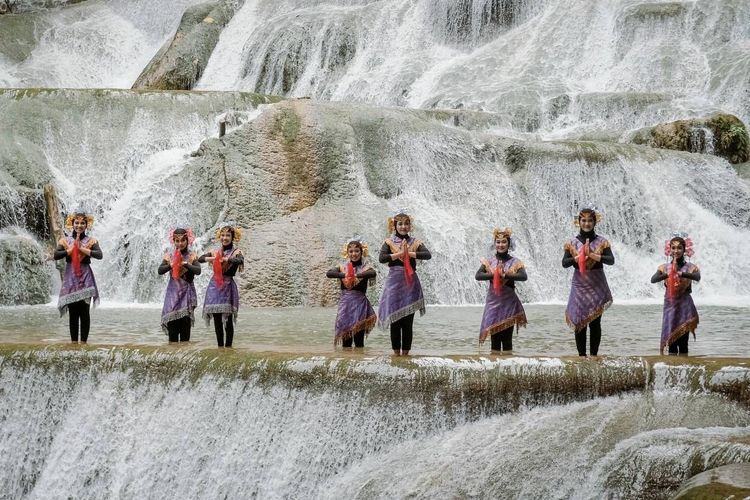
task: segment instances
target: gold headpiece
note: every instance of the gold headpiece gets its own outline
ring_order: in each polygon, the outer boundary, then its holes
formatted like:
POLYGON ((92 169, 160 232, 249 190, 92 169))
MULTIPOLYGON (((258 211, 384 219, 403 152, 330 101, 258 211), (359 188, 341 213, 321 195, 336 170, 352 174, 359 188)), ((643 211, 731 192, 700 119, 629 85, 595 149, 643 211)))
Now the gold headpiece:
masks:
POLYGON ((591 205, 587 205, 580 208, 577 214, 574 219, 574 223, 575 227, 579 228, 579 220, 580 216, 583 211, 590 211, 594 213, 595 221, 596 226, 601 222, 602 218, 602 214, 600 210, 598 210, 595 206, 591 205))
POLYGON ((223 224, 216 230, 215 235, 215 239, 219 242, 221 232, 226 229, 229 229, 233 231, 233 242, 240 242, 242 235, 242 230, 239 228, 231 224, 223 224))
POLYGON ((501 236, 510 239, 512 235, 512 229, 508 227, 506 227, 502 229, 496 228, 494 228, 493 233, 493 238, 496 240, 500 238, 501 236))
POLYGON ((404 217, 408 219, 413 227, 414 223, 414 220, 413 216, 409 215, 402 211, 387 219, 388 233, 389 235, 394 233, 396 229, 396 219, 400 217, 404 217))
POLYGON ((342 258, 348 258, 348 247, 352 242, 356 242, 360 244, 362 248, 362 257, 369 257, 369 249, 368 244, 364 242, 355 238, 346 242, 343 247, 341 253, 342 258))
POLYGON ((90 229, 94 223, 94 219, 93 215, 80 211, 75 211, 75 212, 68 214, 65 220, 65 227, 68 231, 73 229, 73 223, 76 218, 85 218, 87 225, 87 229, 90 229))

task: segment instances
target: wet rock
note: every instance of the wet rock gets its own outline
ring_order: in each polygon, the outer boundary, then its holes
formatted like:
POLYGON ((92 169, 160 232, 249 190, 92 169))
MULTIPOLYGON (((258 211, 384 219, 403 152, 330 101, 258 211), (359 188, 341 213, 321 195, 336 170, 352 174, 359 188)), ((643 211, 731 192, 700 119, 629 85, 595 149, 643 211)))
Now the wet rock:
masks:
POLYGON ((750 463, 738 463, 723 466, 703 472, 694 476, 684 483, 672 500, 721 500, 729 498, 746 498, 750 496, 750 463))
POLYGON ((638 130, 631 137, 629 142, 658 148, 692 152, 714 154, 726 159, 733 164, 741 163, 750 160, 750 140, 745 124, 735 116, 727 114, 716 114, 709 117, 676 121, 662 124, 638 130))
POLYGON ((212 1, 193 6, 187 9, 183 15, 176 33, 157 53, 135 82, 132 89, 169 90, 189 90, 199 80, 218 41, 223 29, 233 16, 238 6, 237 2, 225 1, 212 1))
POLYGON ((37 304, 48 303, 50 295, 50 267, 43 249, 31 236, 20 230, 0 232, 0 261, 3 271, 0 275, 0 305, 37 304))

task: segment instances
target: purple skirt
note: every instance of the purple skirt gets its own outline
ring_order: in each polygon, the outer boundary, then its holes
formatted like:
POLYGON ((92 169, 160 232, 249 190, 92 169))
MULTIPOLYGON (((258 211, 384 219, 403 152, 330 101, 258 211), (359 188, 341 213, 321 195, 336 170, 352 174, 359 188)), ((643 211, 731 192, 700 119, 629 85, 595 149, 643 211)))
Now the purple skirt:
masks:
POLYGON ((364 330, 366 334, 372 330, 376 322, 376 317, 375 312, 365 294, 357 290, 345 290, 342 291, 337 314, 335 326, 335 335, 334 344, 336 345, 347 339, 351 338, 355 333, 364 330))
POLYGON ((70 303, 71 304, 83 300, 90 301, 92 298, 95 305, 99 302, 99 295, 93 272, 90 265, 81 263, 80 267, 81 271, 81 276, 76 276, 72 264, 67 264, 64 272, 62 285, 59 296, 58 307, 61 316, 65 314, 70 303))
POLYGON ((571 289, 565 314, 565 321, 575 332, 585 328, 589 323, 602 315, 612 302, 612 296, 603 269, 592 269, 587 271, 584 277, 576 268, 573 275, 571 289))
POLYGON ((236 323, 239 306, 239 295, 238 288, 232 276, 223 276, 223 286, 220 288, 212 277, 206 290, 202 315, 205 320, 207 325, 210 324, 213 314, 222 314, 222 320, 225 324, 229 319, 236 323))
POLYGON ((503 286, 501 295, 497 295, 491 285, 487 295, 479 336, 480 344, 484 342, 487 337, 495 334, 515 325, 518 327, 527 325, 527 320, 524 309, 514 289, 509 287, 503 286))
POLYGON ((197 295, 194 284, 190 283, 183 279, 175 279, 170 277, 164 301, 161 317, 161 325, 164 332, 167 333, 167 323, 188 316, 191 320, 191 324, 194 323, 194 310, 197 305, 197 295))
POLYGON ((671 345, 687 332, 692 332, 694 333, 699 323, 699 318, 691 294, 685 294, 671 300, 665 296, 664 302, 661 341, 660 347, 665 347, 671 345))
POLYGON ((406 285, 404 266, 395 266, 390 268, 380 299, 378 314, 378 325, 383 329, 389 328, 390 324, 418 311, 421 315, 425 315, 425 305, 421 285, 418 276, 414 274, 411 286, 406 285))

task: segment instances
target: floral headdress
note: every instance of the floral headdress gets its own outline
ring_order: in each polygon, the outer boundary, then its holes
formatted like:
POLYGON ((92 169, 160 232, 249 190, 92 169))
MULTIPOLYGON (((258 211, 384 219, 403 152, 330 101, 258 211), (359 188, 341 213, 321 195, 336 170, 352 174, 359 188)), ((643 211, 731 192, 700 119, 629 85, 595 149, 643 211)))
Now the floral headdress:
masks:
POLYGON ((406 209, 399 209, 395 214, 387 219, 388 235, 393 234, 396 229, 396 219, 402 217, 408 218, 413 228, 414 222, 414 218, 407 213, 406 209))
POLYGON ((491 247, 494 250, 496 240, 502 237, 508 239, 509 243, 509 250, 515 250, 515 238, 511 237, 513 233, 511 227, 506 227, 502 229, 498 228, 493 228, 493 239, 491 247))
POLYGON ((666 257, 671 257, 671 247, 670 242, 675 238, 682 238, 685 242, 685 247, 684 252, 687 257, 692 257, 694 254, 694 250, 693 241, 689 238, 688 233, 684 232, 674 231, 671 235, 669 239, 665 240, 664 247, 664 253, 666 257))
POLYGON ((348 248, 351 243, 355 242, 360 244, 362 248, 362 257, 369 257, 369 248, 366 242, 362 241, 360 237, 355 236, 347 241, 343 246, 341 253, 341 257, 346 258, 348 257, 348 248))
POLYGON ((237 242, 241 240, 242 235, 242 231, 235 223, 231 222, 225 222, 219 226, 215 232, 215 238, 217 241, 220 239, 220 235, 222 231, 228 229, 232 231, 233 235, 233 242, 237 242))
POLYGON ((171 229, 168 234, 168 239, 170 243, 174 244, 174 238, 175 232, 180 231, 176 234, 181 234, 184 230, 184 234, 186 234, 188 239, 188 245, 190 246, 194 243, 195 237, 191 227, 187 227, 178 226, 171 229))
POLYGON ((79 208, 73 211, 66 216, 65 223, 65 228, 70 232, 73 228, 73 223, 76 218, 84 218, 87 223, 87 229, 89 229, 93 226, 94 222, 94 218, 92 214, 88 213, 84 210, 79 208))
POLYGON ((596 226, 600 223, 603 217, 602 213, 596 206, 591 203, 586 203, 579 207, 578 212, 574 219, 574 223, 575 227, 579 227, 579 220, 580 216, 583 211, 592 211, 594 214, 596 226))

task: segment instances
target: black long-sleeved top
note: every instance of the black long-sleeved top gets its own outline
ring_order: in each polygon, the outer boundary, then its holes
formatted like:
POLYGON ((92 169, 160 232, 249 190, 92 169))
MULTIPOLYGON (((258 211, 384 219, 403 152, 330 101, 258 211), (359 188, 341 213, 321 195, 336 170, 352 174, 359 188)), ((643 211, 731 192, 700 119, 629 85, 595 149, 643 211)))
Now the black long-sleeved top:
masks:
MULTIPOLYGON (((359 283, 350 289, 366 293, 369 280, 376 277, 376 271, 371 268, 355 274, 355 277, 359 279, 359 283)), ((336 278, 342 280, 346 277, 345 273, 341 271, 339 267, 335 267, 326 272, 326 277, 331 278, 336 278)), ((361 260, 353 263, 354 267, 361 266, 361 260)), ((346 288, 341 280, 340 285, 341 289, 347 289, 346 288)))
MULTIPOLYGON (((94 240, 94 243, 89 247, 90 251, 90 256, 84 255, 80 262, 83 264, 90 264, 92 258, 99 259, 103 259, 103 254, 97 240, 94 240)), ((71 262, 71 257, 62 243, 58 243, 54 253, 54 259, 59 260, 65 258, 67 264, 71 262)), ((85 233, 81 235, 80 240, 85 239, 85 233)))
MULTIPOLYGON (((236 274, 238 269, 244 262, 244 256, 239 252, 238 252, 228 259, 230 265, 227 269, 223 271, 223 276, 234 277, 236 274)), ((198 258, 198 263, 206 263, 206 257, 210 257, 214 255, 213 252, 209 252, 202 255, 198 258)), ((233 248, 231 244, 228 246, 223 246, 221 250, 225 251, 229 250, 233 248)))
MULTIPOLYGON (((528 278, 525 269, 521 268, 515 273, 509 273, 505 274, 506 283, 503 285, 511 288, 515 288, 515 281, 526 281, 528 278)), ((476 273, 475 278, 478 281, 490 281, 494 278, 494 273, 487 272, 483 264, 476 273)), ((512 257, 507 253, 497 253, 496 256, 499 261, 506 262, 512 257)))
MULTIPOLYGON (((606 247, 601 254, 601 262, 595 262, 591 269, 602 269, 604 264, 608 265, 612 265, 615 263, 615 259, 610 247, 606 247)), ((566 250, 562 259, 562 267, 567 268, 576 264, 576 260, 568 250, 566 250)), ((597 236, 593 231, 589 233, 581 232, 575 237, 582 243, 585 243, 587 238, 591 243, 597 236)))
MULTIPOLYGON (((681 272, 680 278, 698 282, 701 278, 700 271, 696 270, 695 272, 681 272)), ((655 283, 663 281, 668 278, 668 273, 664 273, 659 268, 651 278, 651 283, 655 283)), ((677 262, 678 269, 682 268, 685 264, 684 258, 680 258, 677 262)), ((686 289, 686 293, 692 293, 692 288, 690 283, 686 289)))
MULTIPOLYGON (((181 251, 183 259, 183 266, 186 270, 181 277, 191 284, 195 276, 201 274, 201 269, 200 264, 191 264, 189 261, 191 254, 188 249, 181 251)), ((171 258, 173 254, 167 254, 164 258, 158 268, 158 274, 162 275, 172 270, 171 258)))
MULTIPOLYGON (((392 260, 390 256, 393 252, 387 242, 384 242, 380 250, 379 257, 379 263, 388 263, 388 267, 401 266, 405 265, 400 259, 392 260)), ((424 244, 420 243, 415 252, 416 254, 416 258, 410 258, 412 269, 416 270, 417 264, 417 260, 427 260, 431 259, 431 254, 424 244)), ((408 240, 408 236, 402 238, 408 240)))

